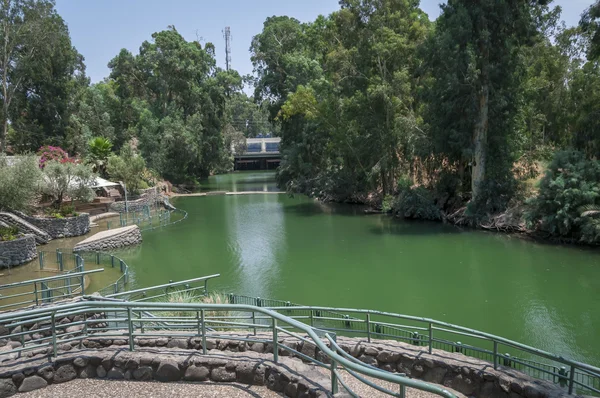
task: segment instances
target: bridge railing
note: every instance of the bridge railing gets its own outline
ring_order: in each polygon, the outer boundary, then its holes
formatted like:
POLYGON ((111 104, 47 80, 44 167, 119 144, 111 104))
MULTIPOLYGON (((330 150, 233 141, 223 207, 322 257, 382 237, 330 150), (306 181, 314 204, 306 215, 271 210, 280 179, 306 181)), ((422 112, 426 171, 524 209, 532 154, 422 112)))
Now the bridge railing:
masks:
POLYGON ((209 280, 220 277, 220 273, 212 275, 175 282, 171 281, 166 284, 133 290, 111 293, 102 295, 107 298, 141 302, 142 301, 163 300, 168 301, 170 296, 185 294, 185 300, 194 300, 208 295, 208 284, 209 280))
POLYGON ((2 352, 3 355, 22 354, 29 351, 39 352, 44 349, 56 358, 62 354, 59 350, 61 344, 79 342, 89 339, 127 339, 129 351, 134 351, 136 339, 148 337, 165 337, 162 327, 156 325, 160 322, 168 322, 174 326, 171 335, 178 337, 196 337, 201 339, 202 353, 207 354, 206 338, 223 338, 242 341, 268 343, 272 345, 273 361, 278 363, 280 352, 286 351, 329 370, 331 377, 331 394, 337 394, 340 385, 353 396, 357 396, 342 378, 341 369, 369 386, 390 395, 403 398, 406 386, 449 398, 456 396, 442 387, 380 370, 340 355, 335 347, 331 348, 322 341, 322 337, 335 342, 335 334, 327 333, 272 310, 260 307, 244 305, 192 303, 194 304, 145 302, 81 301, 81 302, 8 314, 0 314, 0 323, 10 331, 4 338, 23 340, 20 346, 2 352), (319 360, 298 351, 279 337, 284 335, 290 338, 316 345, 322 354, 319 360), (239 337, 221 333, 221 331, 245 329, 263 329, 271 338, 253 336, 239 337), (257 318, 270 320, 266 324, 240 320, 232 320, 232 314, 252 314, 257 318), (30 332, 22 332, 35 324, 44 326, 37 330, 36 338, 26 341, 19 336, 30 332), (378 382, 385 381, 396 385, 396 391, 383 388, 367 378, 375 378, 378 382), (60 323, 66 316, 73 320, 67 324, 60 323), (98 313, 102 315, 99 322, 98 313))

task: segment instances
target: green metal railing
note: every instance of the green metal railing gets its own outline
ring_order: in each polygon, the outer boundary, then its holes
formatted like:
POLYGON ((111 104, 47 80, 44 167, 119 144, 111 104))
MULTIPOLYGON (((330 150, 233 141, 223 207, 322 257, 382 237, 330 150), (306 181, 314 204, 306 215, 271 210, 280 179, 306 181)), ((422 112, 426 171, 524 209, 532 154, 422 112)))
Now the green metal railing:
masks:
POLYGON ((85 294, 85 283, 84 278, 91 274, 104 271, 101 269, 96 269, 96 270, 69 272, 65 274, 51 277, 41 278, 8 284, 0 285, 0 306, 0 310, 4 310, 31 305, 39 305, 48 303, 85 294), (10 294, 1 293, 5 291, 10 291, 10 294))
POLYGON ((141 231, 146 231, 164 227, 176 224, 186 219, 189 216, 187 212, 179 209, 171 210, 159 208, 152 208, 149 206, 144 206, 142 210, 138 211, 124 212, 120 212, 118 222, 112 221, 113 220, 106 221, 107 229, 123 227, 133 225, 137 225, 141 231))
POLYGON ((458 353, 488 361, 497 369, 501 367, 519 370, 533 377, 554 382, 566 387, 570 393, 577 391, 600 394, 600 369, 500 337, 471 329, 430 319, 377 311, 321 307, 308 307, 286 301, 228 294, 229 303, 254 305, 275 310, 292 318, 321 329, 351 336, 365 336, 370 342, 372 338, 383 339, 391 339, 425 347, 430 354, 434 348, 458 353))
POLYGON ((287 351, 318 366, 328 369, 331 375, 331 392, 336 395, 340 385, 353 396, 357 396, 342 379, 340 370, 344 370, 357 379, 371 387, 390 395, 404 398, 406 386, 449 398, 456 398, 453 394, 442 387, 380 370, 349 359, 337 352, 339 347, 331 348, 321 340, 323 336, 330 342, 335 341, 335 334, 323 332, 276 311, 257 306, 222 304, 182 304, 147 302, 83 301, 75 303, 8 314, 0 314, 0 323, 9 329, 18 331, 2 337, 22 340, 22 345, 2 353, 7 354, 16 353, 21 356, 24 352, 46 348, 56 358, 61 354, 58 349, 59 345, 93 338, 100 339, 126 338, 131 352, 135 350, 135 339, 146 337, 164 337, 156 323, 162 321, 167 321, 178 326, 169 335, 180 337, 199 337, 202 341, 202 353, 207 354, 206 339, 225 338, 229 340, 269 343, 273 346, 273 361, 278 362, 280 352, 287 351), (306 355, 288 345, 278 337, 282 335, 316 345, 326 360, 321 361, 306 355), (271 338, 252 336, 219 335, 218 330, 238 330, 242 328, 270 331, 271 338), (68 326, 79 326, 76 331, 67 332, 67 327, 58 323, 65 316, 78 316, 83 320, 70 322, 68 326), (43 326, 36 330, 37 338, 26 341, 21 336, 32 332, 22 332, 35 323, 43 326), (366 377, 395 384, 398 388, 397 392, 383 388, 366 377), (269 319, 268 323, 256 323, 251 319, 269 319), (253 314, 241 318, 239 314, 253 314), (99 323, 98 314, 104 314, 99 323))
POLYGON ((131 301, 149 301, 161 299, 168 299, 172 294, 179 293, 177 294, 186 293, 186 299, 192 300, 208 295, 208 281, 215 278, 220 277, 220 274, 213 275, 175 282, 171 281, 166 284, 133 290, 111 293, 102 296, 109 298, 131 301))

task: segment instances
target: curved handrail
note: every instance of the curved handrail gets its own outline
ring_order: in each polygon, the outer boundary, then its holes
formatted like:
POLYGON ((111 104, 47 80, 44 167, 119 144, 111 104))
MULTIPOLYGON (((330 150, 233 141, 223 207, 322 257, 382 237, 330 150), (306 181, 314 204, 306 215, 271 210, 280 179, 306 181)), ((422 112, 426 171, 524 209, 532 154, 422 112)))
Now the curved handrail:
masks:
POLYGON ((385 316, 393 317, 413 321, 423 322, 445 327, 450 327, 460 331, 474 335, 474 336, 497 342, 515 348, 560 362, 596 373, 600 373, 600 368, 574 360, 568 359, 561 356, 495 335, 477 330, 429 318, 372 310, 344 308, 321 307, 313 306, 297 306, 291 307, 269 307, 269 309, 276 311, 281 311, 293 309, 296 310, 319 311, 331 311, 356 313, 385 316))
MULTIPOLYGON (((0 324, 12 320, 19 319, 19 315, 27 318, 29 323, 35 321, 32 317, 38 315, 51 316, 53 322, 56 318, 56 313, 65 312, 71 315, 90 311, 101 312, 119 311, 127 310, 131 315, 132 311, 146 310, 177 311, 199 311, 203 310, 216 311, 232 311, 257 312, 268 316, 275 320, 283 322, 307 334, 318 348, 331 360, 349 369, 364 375, 400 385, 425 391, 448 398, 457 398, 450 391, 435 385, 367 367, 350 361, 332 350, 322 341, 312 327, 272 310, 260 307, 245 305, 190 303, 151 303, 129 302, 107 302, 91 301, 59 305, 49 308, 41 308, 19 313, 5 314, 0 314, 0 324)), ((133 330, 130 318, 128 335, 131 344, 133 340, 133 330)), ((81 338, 87 338, 86 332, 81 338)), ((58 344, 54 338, 53 345, 58 344)))

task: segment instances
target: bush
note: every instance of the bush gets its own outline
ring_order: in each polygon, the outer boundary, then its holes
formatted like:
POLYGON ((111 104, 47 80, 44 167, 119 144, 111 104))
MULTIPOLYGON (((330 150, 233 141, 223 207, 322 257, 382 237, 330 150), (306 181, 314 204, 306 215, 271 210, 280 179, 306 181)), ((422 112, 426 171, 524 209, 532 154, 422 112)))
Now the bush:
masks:
POLYGON ((582 152, 572 151, 558 151, 541 181, 538 196, 528 201, 530 209, 526 216, 529 225, 535 227, 556 237, 575 239, 585 243, 599 243, 598 234, 594 226, 597 219, 583 214, 582 209, 588 206, 600 205, 600 163, 595 160, 587 160, 582 152))
POLYGON ((87 202, 91 201, 95 196, 92 187, 96 180, 96 176, 92 171, 90 166, 84 164, 66 163, 61 163, 56 161, 52 161, 47 163, 44 169, 45 183, 43 186, 43 191, 55 200, 54 204, 57 209, 61 207, 64 197, 68 196, 72 200, 79 200, 87 202))
POLYGON ((423 187, 419 187, 415 188, 406 188, 401 191, 393 206, 395 215, 405 218, 419 219, 428 220, 440 220, 442 216, 440 209, 436 206, 432 195, 430 191, 423 187))
POLYGON ((34 205, 37 200, 42 173, 39 168, 38 162, 35 156, 31 155, 14 157, 9 165, 8 159, 0 154, 0 211, 9 210, 27 211, 34 205))
POLYGON ((19 232, 18 228, 13 226, 8 226, 10 227, 0 227, 0 241, 9 241, 13 240, 17 238, 19 234, 19 232))
POLYGON ((108 164, 107 171, 111 178, 111 179, 121 181, 125 183, 127 191, 134 195, 138 193, 141 187, 143 174, 145 170, 145 161, 140 155, 136 154, 131 145, 125 145, 121 150, 120 156, 113 155, 108 160, 108 164))
POLYGON ((39 162, 39 166, 42 170, 49 162, 55 161, 61 163, 78 163, 77 159, 73 158, 69 158, 68 153, 61 148, 47 145, 40 148, 37 153, 40 158, 39 162))

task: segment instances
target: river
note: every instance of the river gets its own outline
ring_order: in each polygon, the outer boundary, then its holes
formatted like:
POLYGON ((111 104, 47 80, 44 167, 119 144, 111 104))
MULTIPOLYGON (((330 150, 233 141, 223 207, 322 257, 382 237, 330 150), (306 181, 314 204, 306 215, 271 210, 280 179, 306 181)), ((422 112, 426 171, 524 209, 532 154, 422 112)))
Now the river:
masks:
MULTIPOLYGON (((410 222, 393 219, 385 215, 364 215, 361 208, 349 205, 323 204, 303 196, 259 194, 232 196, 184 197, 173 199, 174 205, 190 213, 186 221, 165 229, 144 233, 144 242, 140 247, 120 253, 131 267, 133 287, 147 286, 219 273, 221 277, 210 282, 209 289, 286 300, 302 304, 356 308, 367 308, 433 318, 485 331, 595 365, 600 364, 600 251, 591 249, 535 243, 512 236, 459 228, 438 223, 410 222)), ((211 177, 200 190, 255 191, 276 191, 273 173, 255 172, 211 177)))

